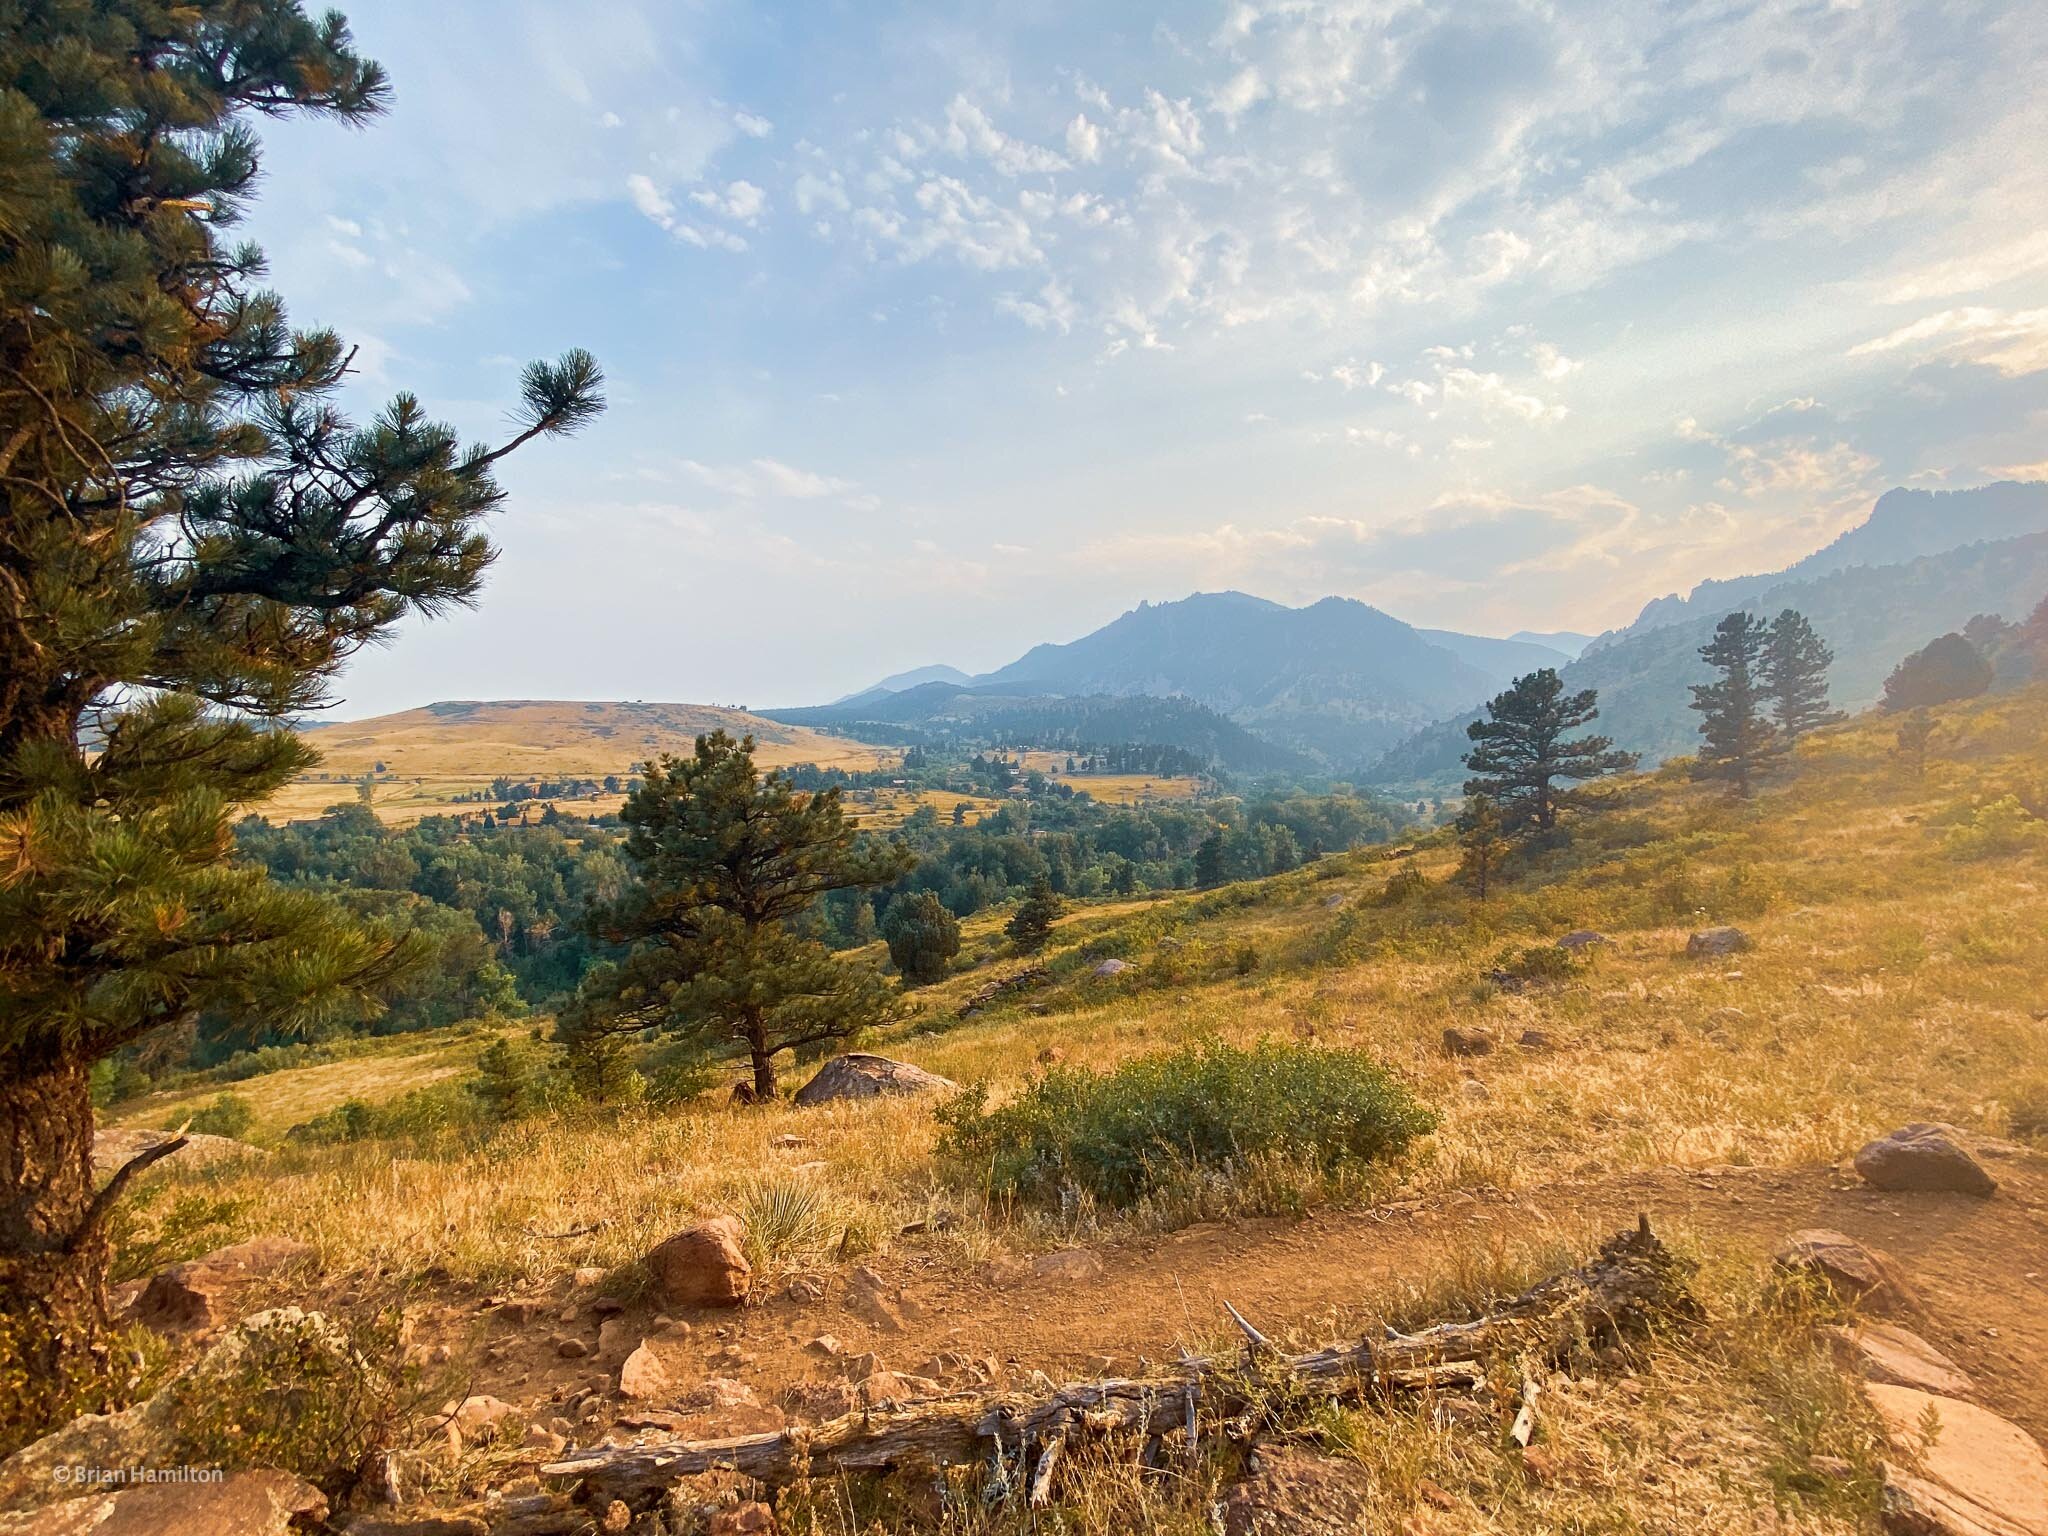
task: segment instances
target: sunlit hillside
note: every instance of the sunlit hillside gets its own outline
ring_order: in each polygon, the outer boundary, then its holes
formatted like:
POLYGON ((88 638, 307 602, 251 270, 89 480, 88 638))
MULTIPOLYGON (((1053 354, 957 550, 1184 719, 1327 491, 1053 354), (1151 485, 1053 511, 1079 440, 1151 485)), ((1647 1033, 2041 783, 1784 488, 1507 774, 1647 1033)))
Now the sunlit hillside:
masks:
MULTIPOLYGON (((308 725, 306 737, 322 753, 322 763, 259 809, 276 820, 314 819, 333 804, 353 799, 366 778, 374 779, 371 804, 387 823, 403 824, 427 815, 463 809, 465 794, 485 798, 496 779, 536 783, 623 778, 652 756, 689 752, 697 735, 717 730, 755 737, 757 761, 768 767, 805 763, 859 770, 883 766, 899 754, 729 708, 677 703, 507 700, 442 702, 384 717, 308 725)), ((559 806, 586 815, 617 809, 621 794, 602 792, 551 797, 559 806)))

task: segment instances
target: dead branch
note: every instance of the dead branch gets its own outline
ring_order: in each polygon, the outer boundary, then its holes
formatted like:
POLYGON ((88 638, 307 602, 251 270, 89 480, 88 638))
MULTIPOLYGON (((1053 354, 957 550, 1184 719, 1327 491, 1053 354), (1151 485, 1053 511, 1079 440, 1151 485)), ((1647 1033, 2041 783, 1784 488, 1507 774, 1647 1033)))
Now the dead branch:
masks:
POLYGON ((1413 1393, 1478 1391, 1486 1385, 1485 1363, 1502 1358, 1561 1362, 1580 1349, 1643 1334, 1660 1321, 1697 1317, 1682 1269, 1642 1219, 1635 1230, 1610 1239, 1592 1262, 1533 1287, 1484 1317, 1374 1342, 1368 1338, 1276 1360, 1259 1375, 1209 1357, 1184 1357, 1174 1374, 1070 1384, 1042 1398, 957 1396, 926 1400, 883 1411, 859 1411, 818 1425, 723 1439, 595 1447, 541 1467, 543 1477, 581 1480, 578 1501, 601 1508, 615 1498, 643 1508, 685 1476, 725 1468, 779 1486, 807 1472, 851 1473, 966 1461, 995 1450, 1041 1448, 1028 1491, 1032 1502, 1042 1502, 1061 1452, 1075 1434, 1161 1434, 1184 1425, 1194 1445, 1198 1405, 1213 1418, 1228 1418, 1278 1391, 1353 1402, 1413 1393))

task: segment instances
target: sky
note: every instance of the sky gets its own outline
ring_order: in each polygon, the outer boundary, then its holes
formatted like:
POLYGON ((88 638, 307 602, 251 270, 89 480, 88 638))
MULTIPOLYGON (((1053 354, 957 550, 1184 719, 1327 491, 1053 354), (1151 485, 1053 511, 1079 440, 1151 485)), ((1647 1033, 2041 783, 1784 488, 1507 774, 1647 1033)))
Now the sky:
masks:
POLYGON ((1279 0, 1154 5, 1008 0, 776 4, 694 0, 354 0, 356 39, 394 78, 393 110, 361 130, 313 120, 264 124, 266 180, 248 222, 298 323, 333 325, 359 350, 349 401, 365 415, 402 389, 476 439, 504 435, 522 362, 586 345, 606 368, 610 410, 579 438, 530 445, 505 463, 499 561, 477 610, 407 627, 343 677, 340 715, 370 715, 446 698, 634 698, 769 706, 820 701, 930 661, 983 671, 1150 602, 1231 587, 1291 603, 1351 595, 1416 624, 1482 633, 1620 627, 1659 594, 1791 562, 1860 520, 1883 489, 2048 477, 2048 36, 2033 0, 1633 0, 1628 4, 1279 0))

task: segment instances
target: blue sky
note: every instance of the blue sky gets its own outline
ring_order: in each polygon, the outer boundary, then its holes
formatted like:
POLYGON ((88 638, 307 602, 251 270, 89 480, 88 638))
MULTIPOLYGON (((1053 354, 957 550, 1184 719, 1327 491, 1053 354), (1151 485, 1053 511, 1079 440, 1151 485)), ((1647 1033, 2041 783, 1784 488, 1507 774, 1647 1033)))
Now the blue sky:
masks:
POLYGON ((358 0, 347 7, 361 44, 394 75, 395 110, 362 132, 305 122, 265 127, 267 181, 250 223, 299 322, 333 324, 360 347, 359 407, 406 387, 471 434, 500 432, 521 360, 586 344, 609 373, 612 409, 592 431, 510 460, 500 562, 480 610, 416 627, 356 663, 341 688, 351 715, 452 697, 615 697, 769 704, 814 701, 928 660, 984 669, 1150 601, 1232 586, 1289 602, 1351 594, 1418 624, 1485 632, 1618 626, 1659 593, 1796 559, 1860 518, 1883 488, 2048 474, 2048 30, 2027 1, 1593 5, 1242 0, 1157 7, 1061 3, 779 5, 358 0))

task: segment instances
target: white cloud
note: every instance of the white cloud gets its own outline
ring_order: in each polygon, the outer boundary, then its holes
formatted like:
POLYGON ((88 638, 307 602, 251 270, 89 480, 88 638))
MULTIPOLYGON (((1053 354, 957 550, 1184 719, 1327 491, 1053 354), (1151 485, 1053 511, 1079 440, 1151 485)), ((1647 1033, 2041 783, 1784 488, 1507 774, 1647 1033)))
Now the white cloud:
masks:
POLYGON ((753 139, 765 139, 771 136, 774 130, 774 124, 765 117, 741 110, 735 112, 732 119, 735 127, 744 135, 753 139))
POLYGON ((1928 342, 1935 344, 1925 350, 1966 357, 1986 364, 2011 377, 2048 369, 2048 308, 2011 312, 1978 305, 1938 311, 1850 349, 1848 356, 1859 357, 1890 352, 1928 342))
POLYGON ((983 110, 964 96, 956 96, 947 107, 943 140, 950 152, 960 156, 972 155, 987 161, 1008 177, 1048 173, 1068 169, 1068 162, 1056 152, 1015 138, 998 129, 983 110))
MULTIPOLYGON (((712 465, 689 459, 681 460, 680 467, 712 491, 742 499, 811 500, 852 496, 856 489, 852 482, 787 464, 774 458, 760 457, 741 465, 712 465)), ((871 498, 855 497, 864 504, 859 510, 871 510, 876 504, 871 498)))
POLYGON ((690 194, 691 201, 722 217, 747 225, 756 224, 766 208, 766 195, 762 188, 746 180, 734 180, 722 190, 715 188, 701 189, 690 194))
POLYGON ((1078 162, 1093 163, 1101 158, 1103 143, 1102 130, 1083 113, 1075 116, 1068 124, 1065 131, 1065 139, 1069 154, 1078 162))

